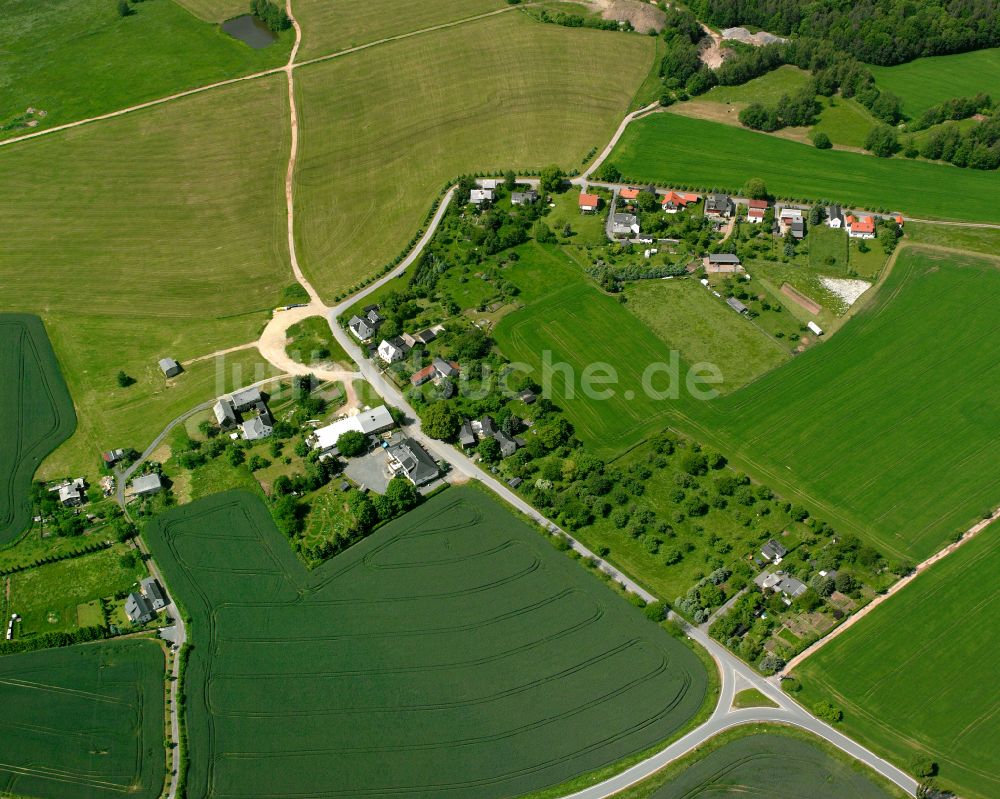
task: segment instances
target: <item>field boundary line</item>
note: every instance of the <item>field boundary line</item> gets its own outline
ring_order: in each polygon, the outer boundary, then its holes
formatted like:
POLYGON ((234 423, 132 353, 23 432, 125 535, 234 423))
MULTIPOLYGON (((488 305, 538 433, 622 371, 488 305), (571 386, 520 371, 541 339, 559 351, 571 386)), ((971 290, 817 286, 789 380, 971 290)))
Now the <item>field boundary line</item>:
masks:
POLYGON ((825 636, 797 655, 788 662, 783 670, 772 679, 779 680, 783 674, 790 674, 792 670, 820 649, 912 582, 923 573, 973 539, 981 532, 1000 518, 1000 506, 991 515, 978 522, 963 533, 961 538, 948 545, 917 565, 913 571, 889 587, 885 594, 878 595, 867 605, 825 636))

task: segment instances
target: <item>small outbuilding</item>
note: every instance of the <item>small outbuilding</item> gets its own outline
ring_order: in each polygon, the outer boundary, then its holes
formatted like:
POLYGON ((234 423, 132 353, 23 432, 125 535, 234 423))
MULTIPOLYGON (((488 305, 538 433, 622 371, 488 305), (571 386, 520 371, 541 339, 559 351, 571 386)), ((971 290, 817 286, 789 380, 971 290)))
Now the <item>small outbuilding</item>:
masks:
POLYGON ((171 378, 180 374, 182 370, 181 365, 175 360, 171 358, 162 358, 158 364, 160 369, 167 378, 171 378))
POLYGON ((725 301, 732 309, 741 314, 745 314, 749 313, 749 309, 740 301, 734 297, 730 297, 725 301))
POLYGON ((159 475, 155 473, 151 473, 137 478, 132 481, 132 490, 135 496, 149 496, 157 493, 161 491, 163 487, 162 481, 159 475))

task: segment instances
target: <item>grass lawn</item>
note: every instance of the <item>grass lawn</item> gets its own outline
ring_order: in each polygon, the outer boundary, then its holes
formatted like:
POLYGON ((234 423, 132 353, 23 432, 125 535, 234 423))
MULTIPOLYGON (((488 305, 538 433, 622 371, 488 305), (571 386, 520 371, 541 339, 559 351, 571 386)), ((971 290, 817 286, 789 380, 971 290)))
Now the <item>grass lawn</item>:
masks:
POLYGON ((920 58, 905 64, 889 67, 869 66, 880 88, 891 91, 903 99, 903 110, 909 117, 918 117, 925 109, 951 98, 974 95, 982 91, 996 98, 1000 95, 1000 47, 951 55, 920 58))
POLYGON ((746 389, 711 403, 691 404, 685 426, 790 499, 801 499, 843 532, 854 532, 870 539, 887 554, 921 560, 999 501, 1000 477, 994 453, 1000 438, 994 419, 1000 408, 1000 367, 986 343, 997 336, 997 317, 990 298, 1000 291, 1000 270, 995 262, 910 249, 901 250, 894 268, 873 301, 837 334, 746 389))
POLYGON ((742 690, 735 695, 733 702, 733 707, 739 709, 755 707, 778 707, 777 703, 772 700, 756 689, 751 688, 742 690))
POLYGON ((904 799, 908 794, 828 743, 798 729, 775 725, 754 724, 742 726, 716 736, 693 752, 618 795, 619 799, 711 799, 732 795, 756 797, 811 797, 815 799, 904 799))
POLYGON ((7 0, 4 10, 4 25, 0 33, 0 52, 4 53, 5 68, 0 74, 0 125, 6 125, 30 107, 46 112, 36 128, 16 128, 0 131, 1 139, 101 114, 188 89, 277 66, 286 62, 294 36, 287 30, 273 46, 257 51, 222 32, 217 26, 204 22, 172 0, 150 0, 135 6, 132 16, 119 18, 114 3, 107 0, 57 0, 41 3, 30 0, 7 0))
POLYGON ((43 466, 43 476, 94 472, 100 450, 132 445, 140 451, 172 417, 230 387, 273 372, 253 350, 229 355, 221 367, 211 360, 189 365, 185 374, 166 382, 156 362, 167 355, 182 362, 255 339, 291 279, 287 257, 283 188, 287 151, 287 101, 284 77, 273 77, 222 89, 114 119, 2 148, 0 158, 7 190, 0 197, 0 310, 34 308, 43 319, 78 410, 78 433, 43 466), (115 381, 120 369, 138 381, 124 390, 115 381))
POLYGON ((627 309, 646 324, 668 347, 678 350, 687 363, 711 362, 717 366, 724 379, 716 388, 722 395, 739 388, 789 359, 788 348, 779 344, 752 321, 741 317, 694 279, 685 279, 636 281, 627 287, 627 309))
POLYGON ((286 346, 286 353, 295 360, 306 365, 327 365, 331 364, 352 365, 352 360, 334 338, 325 317, 320 316, 308 318, 288 328, 287 333, 290 340, 286 346))
POLYGON ((834 144, 863 149, 865 139, 870 129, 879 123, 865 107, 852 98, 837 97, 820 99, 824 106, 817 123, 810 129, 812 133, 825 132, 834 144))
MULTIPOLYGON (((614 297, 603 293, 561 249, 554 245, 544 246, 532 242, 518 249, 520 260, 507 269, 507 278, 522 289, 518 299, 525 307, 503 317, 493 332, 501 351, 512 362, 521 363, 555 404, 564 409, 578 436, 597 456, 606 458, 623 452, 666 424, 663 420, 672 408, 672 402, 644 389, 643 376, 650 365, 670 363, 670 348, 614 297), (590 375, 601 379, 605 366, 618 376, 610 385, 594 383, 592 392, 585 390, 584 381, 590 375)), ((657 392, 667 393, 672 386, 684 394, 689 367, 677 356, 680 387, 666 371, 651 372, 650 385, 657 392)))
POLYGON ((248 12, 249 4, 240 0, 174 0, 198 17, 208 22, 221 22, 239 16, 248 12))
POLYGON ((159 644, 148 640, 125 640, 46 650, 0 657, 0 734, 4 755, 0 764, 0 788, 5 795, 51 799, 111 799, 125 795, 143 799, 156 799, 162 792, 164 776, 164 657, 159 644))
POLYGON ((15 540, 29 526, 31 515, 29 492, 34 473, 44 458, 72 434, 76 426, 76 417, 71 399, 44 327, 37 316, 0 313, 0 415, 12 425, 0 449, 0 547, 15 540))
POLYGON ((294 12, 303 30, 303 37, 297 60, 301 61, 387 38, 474 16, 505 7, 503 0, 437 0, 430 2, 423 0, 370 0, 364 3, 329 2, 329 0, 296 0, 294 12))
POLYGON ((122 555, 130 550, 126 546, 117 544, 111 548, 75 558, 41 566, 11 576, 10 609, 22 617, 20 628, 22 636, 39 633, 69 631, 78 628, 77 606, 101 598, 111 599, 117 592, 130 590, 147 572, 140 560, 128 569, 119 562, 122 555))
POLYGON ((701 709, 707 693, 707 670, 691 649, 654 624, 485 493, 471 488, 451 488, 309 573, 296 560, 261 503, 247 493, 227 493, 165 513, 145 533, 169 583, 195 619, 186 686, 190 748, 189 789, 197 794, 314 795, 335 792, 357 796, 400 792, 484 799, 522 794, 556 784, 642 752, 677 733, 701 709))
POLYGON ((1000 186, 1000 177, 996 173, 960 169, 948 165, 902 159, 884 159, 843 151, 823 151, 807 145, 743 129, 669 113, 654 114, 632 123, 609 158, 629 179, 671 185, 688 185, 737 191, 750 177, 762 177, 774 195, 815 200, 832 200, 847 206, 882 207, 900 210, 909 215, 991 222, 1000 221, 1000 212, 992 198, 1000 186))
POLYGON ((844 711, 843 731, 905 768, 915 757, 929 758, 940 765, 939 781, 964 797, 983 799, 1000 795, 1000 721, 996 682, 996 663, 1000 653, 996 635, 998 588, 995 574, 1000 567, 1000 540, 995 529, 989 529, 921 576, 877 610, 795 669, 803 684, 802 700, 807 704, 827 698, 844 711))
MULTIPOLYGON (((846 273, 848 269, 848 234, 843 230, 838 230, 830 228, 825 225, 810 226, 807 243, 810 268, 821 271, 825 274, 835 276, 846 273)), ((873 242, 876 249, 880 249, 877 244, 873 242)))
POLYGON ((697 99, 721 103, 745 106, 755 102, 770 105, 776 104, 782 95, 791 95, 803 88, 809 83, 810 77, 809 73, 792 65, 784 65, 738 86, 715 86, 697 99))
POLYGON ((553 161, 574 169, 591 149, 603 145, 611 136, 651 66, 656 46, 651 38, 537 23, 517 11, 394 43, 297 70, 302 140, 296 176, 296 237, 300 262, 327 300, 397 257, 424 221, 431 202, 448 181, 470 170, 539 169, 553 161), (581 53, 596 62, 617 64, 615 78, 576 67, 581 53))

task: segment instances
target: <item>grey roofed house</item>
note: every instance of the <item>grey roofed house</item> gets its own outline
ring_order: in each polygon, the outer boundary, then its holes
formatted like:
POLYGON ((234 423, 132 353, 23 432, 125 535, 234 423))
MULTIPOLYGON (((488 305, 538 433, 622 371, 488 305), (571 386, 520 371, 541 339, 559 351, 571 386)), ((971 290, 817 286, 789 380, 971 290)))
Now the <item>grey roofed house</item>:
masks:
POLYGON ((516 488, 520 486, 523 482, 522 478, 518 477, 513 477, 506 482, 512 488, 516 488))
POLYGON ((420 486, 432 481, 438 477, 439 471, 436 462, 419 443, 407 438, 402 438, 399 442, 388 448, 387 453, 391 466, 398 474, 402 474, 416 486, 420 486))
POLYGON ((422 344, 426 344, 429 343, 437 338, 437 334, 431 329, 426 329, 413 335, 415 339, 422 344))
POLYGON ((511 205, 520 205, 531 204, 537 201, 539 196, 537 191, 533 189, 519 192, 512 192, 511 197, 511 205))
POLYGON ((472 189, 470 192, 470 197, 469 201, 471 204, 478 205, 486 201, 492 202, 494 199, 494 191, 491 189, 485 188, 487 189, 472 189))
POLYGON ((163 358, 158 363, 159 367, 165 376, 169 378, 178 375, 182 370, 180 364, 175 360, 171 358, 163 358))
POLYGON ((81 477, 68 482, 58 487, 58 495, 60 503, 65 507, 71 507, 83 504, 85 497, 85 480, 81 477))
POLYGON ((384 322, 384 317, 379 312, 378 307, 370 308, 366 311, 366 318, 367 322, 376 328, 384 322))
POLYGON ((140 581, 141 591, 144 596, 155 611, 163 608, 169 603, 166 595, 159 583, 154 577, 146 577, 140 581))
POLYGON ((838 220, 843 224, 843 214, 841 206, 836 204, 827 206, 826 211, 827 220, 838 220))
POLYGON ((374 335, 375 330, 368 320, 355 315, 351 317, 348 323, 348 328, 353 335, 361 341, 367 341, 374 335))
POLYGON ((493 420, 491 416, 485 415, 478 421, 480 429, 480 437, 493 437, 497 431, 493 420))
POLYGON ((462 426, 459 433, 459 442, 462 447, 470 447, 476 445, 476 437, 470 422, 466 421, 462 426))
POLYGON ((379 433, 394 427, 395 423, 391 414, 384 404, 375 408, 360 412, 354 417, 362 433, 366 435, 370 435, 379 433))
POLYGON ((789 600, 796 598, 806 591, 808 587, 801 581, 778 570, 778 572, 763 572, 754 579, 755 584, 763 590, 770 589, 782 594, 789 600))
POLYGON ((714 264, 730 264, 739 265, 741 261, 737 255, 729 253, 715 253, 708 256, 709 263, 714 264))
POLYGON ((138 496, 145 496, 157 493, 162 490, 163 486, 160 476, 154 472, 137 478, 132 481, 132 489, 134 494, 138 496))
POLYGON ((774 562, 781 559, 787 554, 788 550, 782 545, 774 539, 770 539, 761 549, 761 554, 768 560, 774 562))
POLYGON ((533 404, 536 400, 536 396, 531 390, 526 390, 519 395, 519 399, 523 402, 528 405, 533 404))
POLYGON ((797 239, 802 239, 804 236, 804 224, 802 219, 793 219, 791 223, 790 228, 793 237, 797 239))
POLYGON ((241 427, 244 438, 248 441, 256 441, 270 436, 273 431, 273 424, 270 420, 269 415, 266 420, 262 415, 248 420, 244 421, 241 427))
POLYGON ((236 411, 244 412, 262 402, 262 395, 259 388, 253 387, 249 387, 234 392, 231 396, 231 401, 236 411))
POLYGON ((612 231, 613 235, 621 235, 625 236, 639 233, 639 224, 638 219, 634 214, 619 213, 615 213, 612 218, 612 231))
POLYGON ((127 598, 125 604, 125 611, 131 621, 144 624, 152 620, 156 615, 149 601, 141 593, 131 593, 127 598))
POLYGON ((223 427, 229 427, 237 422, 234 406, 231 401, 225 398, 216 402, 213 407, 213 411, 219 425, 223 427))
POLYGON ((501 432, 497 432, 494 437, 500 445, 501 453, 502 457, 508 457, 514 454, 518 447, 515 441, 501 432))
POLYGON ((460 370, 456 364, 446 361, 438 357, 435 357, 432 362, 433 369, 442 377, 453 377, 459 374, 460 370))
POLYGON ((734 297, 729 297, 726 301, 729 306, 739 313, 743 314, 748 312, 748 308, 741 302, 734 297))
POLYGON ((710 194, 706 197, 705 204, 705 215, 730 216, 733 210, 733 204, 729 196, 724 194, 710 194))

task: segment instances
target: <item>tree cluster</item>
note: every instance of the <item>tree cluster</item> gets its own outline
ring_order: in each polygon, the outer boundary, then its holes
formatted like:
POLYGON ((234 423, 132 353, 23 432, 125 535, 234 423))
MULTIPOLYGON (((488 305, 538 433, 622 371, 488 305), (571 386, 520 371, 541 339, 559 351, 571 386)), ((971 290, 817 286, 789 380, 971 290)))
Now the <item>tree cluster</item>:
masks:
POLYGON ((990 112, 993 108, 993 102, 990 96, 984 93, 980 93, 974 96, 953 98, 931 107, 926 110, 915 120, 907 124, 906 129, 912 131, 919 131, 948 120, 960 120, 969 118, 977 114, 990 112))
POLYGON ((919 147, 919 155, 925 158, 946 161, 960 167, 989 170, 994 170, 1000 167, 1000 118, 992 118, 963 132, 955 126, 949 126, 930 132, 919 147))
POLYGON ((752 129, 770 132, 786 127, 795 126, 809 126, 814 125, 821 108, 816 98, 816 87, 813 81, 808 85, 793 95, 782 95, 775 106, 769 107, 759 103, 753 103, 739 113, 739 121, 745 126, 752 129))
POLYGON ((269 0, 251 0, 250 9, 251 14, 262 21, 269 29, 275 32, 286 30, 291 27, 291 22, 285 10, 269 0))

